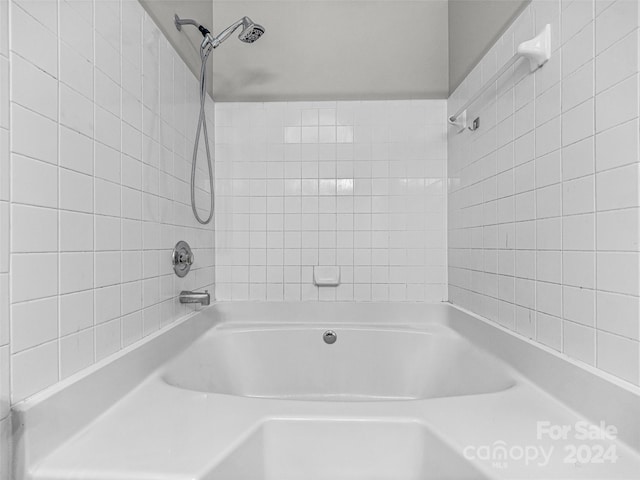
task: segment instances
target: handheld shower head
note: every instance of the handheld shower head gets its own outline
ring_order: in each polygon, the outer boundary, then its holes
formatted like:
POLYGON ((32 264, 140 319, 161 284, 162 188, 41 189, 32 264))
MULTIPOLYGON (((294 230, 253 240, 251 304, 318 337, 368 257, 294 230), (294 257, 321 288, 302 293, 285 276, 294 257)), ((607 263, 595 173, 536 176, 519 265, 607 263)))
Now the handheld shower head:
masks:
POLYGON ((208 29, 192 19, 182 19, 175 13, 174 20, 175 27, 180 31, 183 25, 191 25, 197 27, 203 37, 200 47, 201 64, 200 77, 200 112, 196 132, 192 158, 191 179, 190 186, 192 211, 197 221, 202 224, 207 224, 212 220, 214 212, 214 190, 213 173, 205 111, 206 94, 207 90, 206 83, 206 67, 208 58, 212 50, 216 48, 241 26, 243 28, 238 38, 245 43, 253 43, 263 35, 265 31, 264 27, 254 23, 250 18, 244 17, 228 27, 217 36, 213 37, 208 29), (203 131, 209 175, 210 197, 210 209, 207 218, 201 218, 196 207, 195 190, 196 165, 198 153, 198 147, 201 133, 203 131))
POLYGON ((246 43, 253 43, 264 34, 265 30, 264 27, 254 23, 250 18, 245 16, 244 17, 228 27, 214 38, 213 48, 217 48, 222 43, 229 38, 232 33, 242 26, 243 29, 238 37, 242 41, 246 43))
POLYGON ((253 43, 261 37, 265 32, 265 30, 263 26, 254 23, 250 18, 245 16, 242 20, 243 29, 238 38, 242 41, 246 43, 253 43))
POLYGON ((209 49, 215 49, 228 38, 235 31, 241 26, 243 28, 238 37, 242 42, 249 43, 253 43, 261 37, 265 32, 265 28, 262 26, 253 22, 249 17, 244 17, 228 27, 215 37, 212 37, 208 29, 191 19, 182 19, 176 14, 174 17, 174 22, 178 30, 181 30, 182 25, 192 25, 198 28, 204 38, 203 42, 201 46, 201 50, 209 49))

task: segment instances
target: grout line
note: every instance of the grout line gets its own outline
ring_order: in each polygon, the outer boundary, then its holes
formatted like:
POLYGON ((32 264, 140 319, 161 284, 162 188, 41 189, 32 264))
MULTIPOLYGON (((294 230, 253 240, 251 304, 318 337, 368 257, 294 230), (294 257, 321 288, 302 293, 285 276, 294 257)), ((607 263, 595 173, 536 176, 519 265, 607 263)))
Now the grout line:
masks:
MULTIPOLYGON (((596 46, 596 27, 595 2, 593 2, 593 32, 592 49, 593 63, 592 76, 592 89, 591 93, 593 97, 594 143, 592 147, 594 151, 593 158, 593 169, 594 173, 593 192, 593 208, 596 213, 598 210, 597 188, 599 177, 597 168, 596 155, 597 149, 595 135, 603 132, 597 132, 597 87, 596 83, 597 79, 596 46)), ((597 295, 598 288, 597 259, 599 253, 597 236, 598 216, 595 212, 593 226, 594 248, 594 287, 596 291, 594 294, 593 305, 594 330, 593 357, 593 365, 597 367, 599 363, 598 360, 598 319, 597 308, 598 304, 597 295)), ((602 94, 609 89, 599 92, 602 94)), ((609 87, 612 88, 620 83, 619 81, 616 85, 609 87)))
MULTIPOLYGON (((7 164, 7 174, 9 179, 7 196, 8 204, 7 213, 9 217, 7 221, 11 224, 11 205, 13 194, 13 188, 11 178, 13 173, 12 168, 11 153, 13 140, 10 134, 12 123, 12 110, 10 107, 13 94, 12 66, 10 60, 11 54, 13 47, 13 26, 10 20, 13 15, 14 2, 10 1, 7 4, 7 17, 6 21, 7 29, 7 66, 8 84, 5 91, 9 97, 7 102, 9 123, 8 125, 7 138, 8 155, 7 164)), ((11 302, 13 291, 11 279, 12 270, 12 261, 10 252, 12 245, 11 235, 9 235, 7 248, 9 252, 0 252, 0 255, 4 255, 8 257, 9 261, 7 276, 7 292, 8 298, 6 298, 7 308, 10 317, 6 319, 7 324, 7 330, 9 335, 7 348, 9 349, 8 381, 9 385, 9 404, 13 404, 13 391, 14 383, 12 350, 13 348, 12 344, 13 328, 11 316, 11 302)))
POLYGON ((61 335, 62 331, 61 322, 60 281, 62 265, 60 252, 61 246, 61 214, 60 210, 61 200, 61 193, 60 189, 61 179, 61 173, 59 168, 61 161, 61 130, 60 126, 61 122, 61 97, 60 88, 61 84, 59 79, 61 70, 60 26, 59 2, 63 0, 56 0, 56 23, 57 27, 56 40, 57 67, 56 90, 57 99, 56 104, 56 134, 57 140, 56 163, 56 209, 57 211, 56 240, 57 249, 56 250, 57 265, 56 280, 56 312, 57 316, 56 320, 57 326, 57 379, 59 382, 62 378, 62 362, 61 335))

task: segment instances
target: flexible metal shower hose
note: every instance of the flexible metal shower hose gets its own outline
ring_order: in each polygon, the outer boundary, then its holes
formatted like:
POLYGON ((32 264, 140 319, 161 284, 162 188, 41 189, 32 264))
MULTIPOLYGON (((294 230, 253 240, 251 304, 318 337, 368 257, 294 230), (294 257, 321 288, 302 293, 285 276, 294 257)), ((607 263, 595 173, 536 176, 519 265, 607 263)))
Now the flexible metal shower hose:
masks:
POLYGON ((211 48, 201 49, 201 57, 202 63, 200 77, 200 110, 198 123, 196 133, 192 159, 191 180, 191 204, 193 213, 197 221, 201 224, 208 224, 212 219, 214 212, 214 196, 213 173, 209 142, 205 112, 206 92, 206 66, 208 57, 211 51, 211 48), (210 190, 210 210, 207 218, 204 221, 197 212, 195 194, 195 183, 196 171, 198 148, 201 131, 204 131, 204 137, 208 167, 210 190))

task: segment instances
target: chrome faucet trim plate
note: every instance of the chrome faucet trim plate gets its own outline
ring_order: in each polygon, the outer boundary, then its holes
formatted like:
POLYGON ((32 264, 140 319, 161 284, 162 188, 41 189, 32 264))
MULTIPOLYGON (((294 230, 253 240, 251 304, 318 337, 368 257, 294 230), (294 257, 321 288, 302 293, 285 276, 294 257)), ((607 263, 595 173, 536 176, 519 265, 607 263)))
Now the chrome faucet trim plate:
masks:
POLYGON ((178 277, 183 277, 187 275, 194 260, 194 256, 188 243, 184 241, 179 241, 174 248, 172 255, 172 263, 174 267, 174 271, 178 277))

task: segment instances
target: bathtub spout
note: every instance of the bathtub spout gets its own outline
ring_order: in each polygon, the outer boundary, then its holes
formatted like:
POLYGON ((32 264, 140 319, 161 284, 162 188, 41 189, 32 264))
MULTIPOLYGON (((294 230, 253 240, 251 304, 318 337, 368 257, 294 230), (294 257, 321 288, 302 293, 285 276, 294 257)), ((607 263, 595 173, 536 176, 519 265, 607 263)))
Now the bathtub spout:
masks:
POLYGON ((210 305, 210 295, 206 289, 205 292, 182 291, 179 296, 179 300, 181 304, 199 303, 204 306, 210 305))

